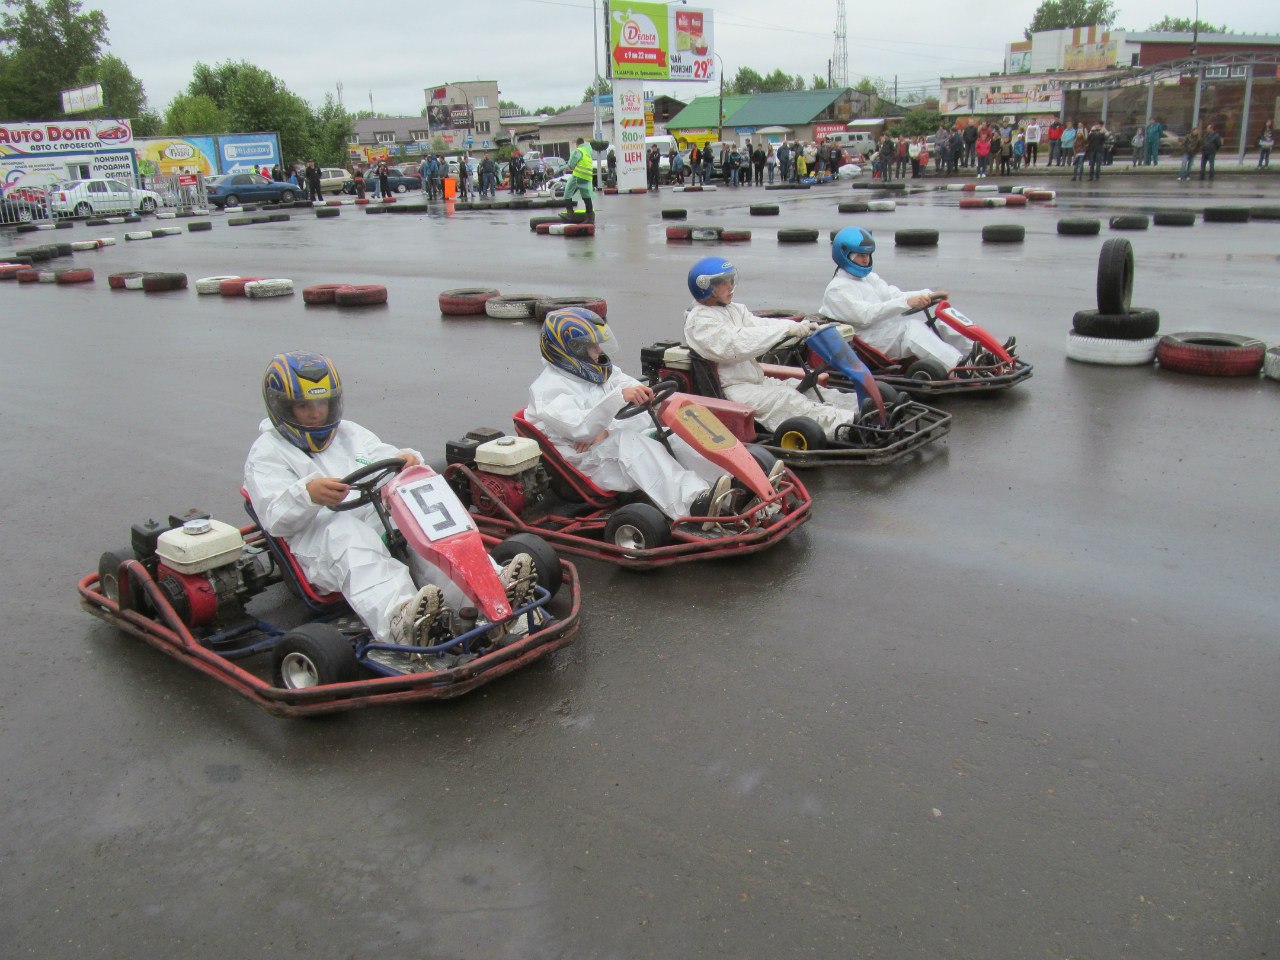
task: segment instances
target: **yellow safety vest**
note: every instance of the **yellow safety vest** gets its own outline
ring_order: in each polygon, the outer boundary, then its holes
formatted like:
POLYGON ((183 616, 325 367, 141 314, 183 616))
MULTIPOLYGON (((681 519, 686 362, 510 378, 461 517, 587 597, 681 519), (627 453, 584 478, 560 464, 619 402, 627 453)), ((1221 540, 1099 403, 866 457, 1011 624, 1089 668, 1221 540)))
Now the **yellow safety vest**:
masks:
POLYGON ((577 146, 576 151, 578 158, 574 164, 572 172, 574 177, 585 180, 589 180, 593 179, 593 162, 591 154, 585 144, 577 146))

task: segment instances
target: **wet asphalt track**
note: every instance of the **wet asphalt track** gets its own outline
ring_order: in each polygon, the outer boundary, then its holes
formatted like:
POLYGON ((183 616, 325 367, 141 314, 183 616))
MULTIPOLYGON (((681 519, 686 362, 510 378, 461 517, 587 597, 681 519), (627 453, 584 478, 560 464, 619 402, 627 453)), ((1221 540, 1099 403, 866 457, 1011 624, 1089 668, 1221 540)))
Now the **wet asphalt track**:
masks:
MULTIPOLYGON (((1280 185, 1223 176, 1212 190, 1175 184, 1110 178, 1091 191, 1056 179, 1057 205, 961 212, 954 193, 911 194, 893 214, 837 215, 848 188, 604 198, 594 241, 532 235, 526 210, 441 217, 343 215, 237 228, 125 244, 122 226, 0 238, 0 248, 114 234, 119 246, 74 257, 98 271, 92 287, 3 284, 4 618, 0 708, 4 786, 0 936, 5 957, 413 957, 518 960, 655 957, 1068 958, 1262 958, 1278 945, 1276 554, 1279 384, 1073 364, 1062 353, 1073 310, 1092 306, 1099 238, 1057 237, 1057 218, 1210 203, 1276 204, 1280 185), (140 519, 198 507, 240 523, 239 471, 261 415, 259 375, 273 352, 304 347, 331 353, 344 375, 352 418, 442 460, 445 441, 480 423, 505 427, 538 369, 534 325, 439 316, 435 296, 450 286, 605 296, 629 372, 650 340, 680 335, 687 269, 697 255, 727 252, 740 266, 738 298, 749 306, 815 309, 830 271, 826 231, 856 221, 878 231, 877 270, 899 286, 946 285, 960 309, 1002 336, 1014 333, 1036 376, 1007 395, 950 402, 954 431, 925 456, 893 468, 808 471, 815 516, 796 536, 764 555, 640 576, 584 561, 584 626, 574 647, 455 703, 373 710, 321 721, 281 721, 77 608, 74 583, 140 519), (259 302, 107 290, 106 274, 128 268, 292 277, 298 285, 340 281, 386 283, 389 306, 355 311, 304 307, 300 297, 259 302), (756 239, 734 248, 666 244, 659 209, 687 205, 691 222, 749 227, 756 239), (894 250, 892 230, 929 225, 943 231, 938 249, 894 250), (986 222, 1026 224, 1024 245, 982 245, 978 229, 986 222), (777 226, 820 227, 820 244, 778 246, 777 226), (781 217, 748 217, 747 202, 780 202, 781 217)), ((1138 259, 1134 304, 1160 309, 1164 332, 1209 328, 1280 341, 1276 307, 1280 224, 1255 222, 1129 232, 1138 259)))

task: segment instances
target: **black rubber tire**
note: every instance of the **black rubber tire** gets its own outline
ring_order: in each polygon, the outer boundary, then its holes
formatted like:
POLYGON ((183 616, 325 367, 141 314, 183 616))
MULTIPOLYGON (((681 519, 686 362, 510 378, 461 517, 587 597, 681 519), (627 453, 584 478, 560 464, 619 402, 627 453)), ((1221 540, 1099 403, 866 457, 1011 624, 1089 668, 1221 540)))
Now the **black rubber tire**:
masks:
POLYGON ((56 243, 48 245, 53 252, 54 257, 68 257, 73 256, 74 251, 70 243, 56 243))
POLYGON ((353 681, 359 677, 359 667, 351 640, 332 624, 312 622, 300 625, 287 633, 279 640, 272 652, 272 682, 277 688, 296 689, 353 681), (314 677, 315 683, 299 682, 306 677, 314 677))
POLYGON ((1146 215, 1120 215, 1111 217, 1109 221, 1110 228, 1114 230, 1145 230, 1149 228, 1150 222, 1150 218, 1146 215))
POLYGON ((535 231, 540 224, 549 224, 561 222, 559 216, 540 216, 531 218, 529 222, 531 231, 535 231))
POLYGON ((1081 336, 1103 339, 1138 340, 1148 339, 1155 336, 1159 328, 1160 318, 1158 311, 1146 308, 1131 308, 1120 313, 1114 314, 1093 310, 1082 310, 1075 313, 1073 320, 1073 331, 1081 336))
MULTIPOLYGON (((118 603, 120 599, 118 578, 120 565, 127 560, 138 560, 135 552, 129 546, 112 551, 105 552, 100 556, 98 568, 99 582, 98 586, 99 592, 118 603)), ((127 608, 145 613, 148 608, 145 590, 141 584, 130 580, 127 608)))
POLYGON ((982 227, 982 242, 1003 243, 1010 243, 1023 242, 1025 238, 1025 226, 1018 224, 989 224, 982 227))
POLYGON ((777 238, 779 243, 807 243, 816 242, 818 238, 818 231, 814 229, 792 228, 785 228, 777 231, 777 238))
POLYGON ((1193 211, 1172 210, 1155 212, 1152 216, 1152 223, 1157 226, 1193 226, 1196 222, 1196 215, 1193 211))
POLYGON ((1157 346, 1156 358, 1162 369, 1185 373, 1213 376, 1256 376, 1264 365, 1266 346, 1262 341, 1250 337, 1210 332, 1184 332, 1163 336, 1157 346))
POLYGON ((1097 270, 1096 291, 1097 313, 1110 315, 1122 315, 1129 311, 1133 284, 1134 262, 1132 243, 1125 238, 1113 238, 1104 242, 1100 250, 1097 270))
POLYGON ((780 207, 775 204, 754 204, 749 206, 749 214, 753 216, 769 216, 778 215, 780 211, 780 207))
POLYGON ((895 246, 937 246, 939 241, 939 231, 935 229, 903 229, 895 232, 895 246))
POLYGON ((1206 207, 1203 211, 1204 222, 1231 223, 1246 223, 1250 218, 1250 208, 1244 207, 1206 207))
POLYGON ((209 221, 192 221, 187 226, 188 233, 209 231, 212 230, 213 224, 209 221))
POLYGON ((574 296, 552 297, 537 300, 534 305, 534 318, 540 322, 545 320, 548 313, 554 310, 569 307, 583 307, 594 312, 603 319, 607 319, 607 301, 599 297, 574 296))
POLYGON ((902 397, 898 389, 886 383, 878 383, 877 385, 886 408, 897 404, 902 397))
POLYGON ((905 374, 909 379, 923 382, 938 381, 944 381, 948 379, 948 371, 944 369, 941 363, 935 360, 927 358, 917 360, 905 369, 905 374))
POLYGON ((491 552, 491 556, 500 566, 504 565, 521 552, 528 553, 534 561, 538 585, 547 590, 552 597, 556 596, 563 582, 563 570, 559 555, 553 546, 541 537, 534 534, 521 532, 514 534, 495 546, 491 552))
POLYGON ((484 305, 487 300, 498 295, 499 291, 495 289, 473 288, 456 288, 442 291, 437 298, 441 315, 483 315, 485 311, 484 305))
POLYGON ((280 202, 289 204, 295 201, 295 193, 291 190, 284 190, 280 195, 280 202))
POLYGON ((224 207, 231 207, 240 206, 238 195, 230 194, 225 198, 224 207))
POLYGON ((144 197, 141 201, 138 209, 140 213, 149 214, 155 212, 157 208, 156 201, 149 197, 144 197))
POLYGON ((684 220, 687 216, 687 210, 679 208, 672 208, 670 209, 665 209, 661 211, 661 218, 664 220, 684 220))
POLYGON ((766 449, 758 444, 750 443, 744 445, 746 449, 767 477, 777 462, 776 456, 766 449))
POLYGON ((1271 221, 1280 220, 1280 206, 1254 206, 1249 209, 1251 220, 1262 220, 1271 221))
POLYGON ((838 212, 844 214, 867 213, 869 209, 868 203, 864 201, 858 201, 854 202, 838 203, 838 212))
POLYGON ((788 450, 799 452, 821 450, 827 448, 827 439, 825 433, 817 422, 807 417, 792 417, 780 424, 775 430, 773 436, 773 445, 788 450))
POLYGON ((620 507, 613 512, 606 524, 604 534, 606 542, 627 549, 651 549, 667 545, 671 538, 670 523, 664 515, 653 506, 643 503, 632 503, 620 507))
POLYGON ((317 219, 326 218, 333 218, 338 217, 341 213, 340 208, 324 207, 315 209, 315 216, 317 219))
POLYGON ((1090 236, 1099 235, 1101 228, 1101 221, 1093 218, 1066 218, 1058 220, 1057 231, 1058 235, 1079 236, 1090 236))

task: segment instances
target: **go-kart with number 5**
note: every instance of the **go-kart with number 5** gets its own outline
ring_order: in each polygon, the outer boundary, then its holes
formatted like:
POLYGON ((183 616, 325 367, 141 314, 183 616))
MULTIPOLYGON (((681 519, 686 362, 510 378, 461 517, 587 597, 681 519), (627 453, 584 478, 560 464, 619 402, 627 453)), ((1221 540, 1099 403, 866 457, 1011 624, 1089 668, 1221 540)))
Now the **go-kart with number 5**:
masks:
POLYGON ((577 630, 580 594, 576 571, 548 543, 527 533, 502 540, 482 534, 445 479, 425 464, 405 467, 405 459, 396 457, 371 463, 341 479, 352 489, 347 499, 330 509, 345 510, 371 505, 381 521, 391 555, 407 565, 418 582, 427 568, 448 578, 443 586, 466 599, 431 623, 424 646, 378 642, 338 594, 321 594, 308 583, 285 541, 263 531, 245 494, 246 508, 254 522, 240 528, 199 513, 133 524, 131 546, 102 554, 97 572, 79 581, 81 603, 87 611, 223 683, 275 715, 289 717, 354 709, 379 704, 454 697, 528 664, 571 642, 577 630), (269 622, 247 609, 253 599, 284 582, 306 606, 308 619, 292 628, 269 622), (504 585, 498 569, 523 552, 534 562, 523 581, 504 585))

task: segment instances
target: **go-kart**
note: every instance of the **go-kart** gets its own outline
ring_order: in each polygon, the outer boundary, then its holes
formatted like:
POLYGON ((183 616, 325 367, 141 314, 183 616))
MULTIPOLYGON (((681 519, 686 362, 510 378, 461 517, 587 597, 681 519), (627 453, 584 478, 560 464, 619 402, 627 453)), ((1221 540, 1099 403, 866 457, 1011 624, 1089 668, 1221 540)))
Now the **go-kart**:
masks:
POLYGON ((795 360, 794 364, 771 362, 761 364, 767 376, 780 380, 799 379, 798 390, 814 392, 820 400, 823 388, 856 393, 861 410, 848 429, 842 428, 835 439, 829 439, 821 426, 810 417, 791 417, 770 431, 755 420, 755 408, 725 399, 716 366, 683 343, 662 340, 642 350, 642 374, 651 381, 672 378, 732 423, 739 439, 759 445, 793 466, 843 465, 877 465, 892 462, 950 432, 951 415, 920 403, 877 381, 850 348, 834 325, 827 325, 808 337, 783 340, 767 357, 784 356, 795 360))
MULTIPOLYGON (((904 316, 924 312, 927 325, 936 332, 938 323, 942 323, 974 344, 970 354, 951 370, 947 370, 936 360, 909 356, 892 358, 865 343, 849 325, 839 327, 855 352, 880 382, 908 392, 914 396, 939 396, 949 394, 971 394, 1007 389, 1032 376, 1033 366, 1016 356, 1013 337, 1002 344, 989 332, 955 308, 945 298, 935 298, 930 304, 907 312, 904 316)), ((801 358, 799 351, 792 347, 770 355, 775 363, 797 363, 801 358)), ((832 371, 832 385, 849 385, 841 372, 832 371)))
POLYGON ((88 612, 220 681, 276 716, 291 717, 355 709, 380 704, 455 697, 530 663, 570 642, 577 631, 580 593, 576 571, 546 542, 526 533, 503 540, 481 534, 445 479, 428 466, 407 467, 399 457, 371 463, 342 478, 353 492, 335 511, 371 504, 383 524, 390 551, 420 577, 421 561, 447 576, 446 592, 458 590, 469 605, 441 615, 430 629, 431 646, 415 647, 378 642, 347 606, 341 594, 320 594, 306 579, 285 542, 264 532, 245 493, 245 506, 253 522, 238 528, 200 513, 134 524, 130 547, 103 553, 98 570, 79 581, 81 604, 88 612), (248 602, 282 581, 301 599, 311 618, 288 629, 247 612, 248 602), (513 601, 494 569, 522 551, 533 556, 537 581, 520 587, 513 601))
POLYGON ((670 450, 669 438, 673 433, 735 478, 715 517, 687 516, 670 520, 640 494, 619 494, 601 489, 568 462, 549 439, 519 410, 513 414, 516 436, 506 436, 494 428, 480 428, 447 445, 445 474, 481 529, 495 535, 536 534, 567 552, 637 569, 751 553, 770 547, 810 518, 811 498, 803 484, 785 467, 770 481, 776 460, 768 451, 740 443, 731 429, 697 399, 677 392, 680 385, 674 381, 654 385, 654 398, 645 404, 627 404, 615 417, 623 419, 646 413, 652 418, 658 439, 670 450))

